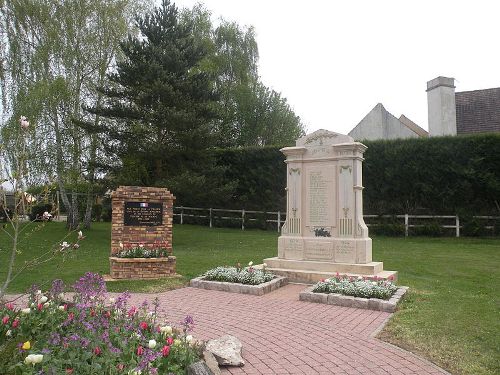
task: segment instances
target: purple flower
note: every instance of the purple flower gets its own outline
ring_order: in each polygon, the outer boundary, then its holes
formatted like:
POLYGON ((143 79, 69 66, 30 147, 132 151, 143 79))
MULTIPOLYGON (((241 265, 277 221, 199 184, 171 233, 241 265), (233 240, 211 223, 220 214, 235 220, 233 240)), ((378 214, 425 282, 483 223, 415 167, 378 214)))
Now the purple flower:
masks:
POLYGON ((64 292, 64 283, 61 279, 57 279, 53 281, 52 284, 50 291, 50 295, 52 299, 58 298, 60 294, 64 292))

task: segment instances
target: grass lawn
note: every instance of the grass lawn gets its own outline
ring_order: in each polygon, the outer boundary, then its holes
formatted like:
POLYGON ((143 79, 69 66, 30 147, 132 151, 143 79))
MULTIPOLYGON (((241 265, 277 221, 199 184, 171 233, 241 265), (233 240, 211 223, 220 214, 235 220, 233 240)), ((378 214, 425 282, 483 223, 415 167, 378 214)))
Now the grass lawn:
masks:
MULTIPOLYGON (((378 237, 373 240, 374 259, 384 261, 384 269, 399 270, 400 284, 410 286, 411 292, 379 337, 383 339, 422 355, 455 374, 500 374, 500 323, 499 294, 500 239, 442 238, 394 238, 378 237)), ((176 225, 174 229, 174 253, 177 257, 177 270, 185 278, 176 280, 142 281, 125 281, 108 283, 108 291, 159 291, 177 287, 208 269, 218 265, 233 265, 237 262, 246 263, 251 260, 258 264, 263 258, 277 255, 277 233, 257 230, 211 229, 207 227, 184 225, 176 225)), ((25 272, 11 285, 10 292, 22 292, 33 283, 59 278, 70 284, 86 271, 109 273, 109 257, 110 226, 106 223, 97 223, 86 233, 87 237, 74 258, 51 262, 25 272)), ((63 223, 49 223, 45 229, 30 232, 28 237, 22 244, 22 253, 18 255, 18 266, 66 235, 63 223)), ((0 233, 0 282, 5 276, 7 237, 0 233)))

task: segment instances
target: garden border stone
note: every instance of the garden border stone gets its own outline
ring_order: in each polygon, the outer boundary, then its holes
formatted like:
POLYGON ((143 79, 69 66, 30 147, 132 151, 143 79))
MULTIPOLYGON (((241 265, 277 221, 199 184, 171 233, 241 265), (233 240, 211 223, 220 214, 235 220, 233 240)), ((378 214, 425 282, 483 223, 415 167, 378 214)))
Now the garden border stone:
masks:
POLYGON ((299 293, 299 300, 302 301, 328 304, 356 308, 388 312, 392 313, 396 311, 397 305, 409 289, 407 286, 400 286, 389 300, 385 300, 374 298, 365 298, 346 296, 339 294, 316 293, 312 292, 315 286, 311 286, 299 293))
POLYGON ((206 280, 203 276, 195 278, 190 281, 190 286, 196 288, 228 292, 261 296, 277 289, 289 283, 287 277, 278 276, 268 282, 257 285, 251 285, 236 283, 214 281, 206 280))

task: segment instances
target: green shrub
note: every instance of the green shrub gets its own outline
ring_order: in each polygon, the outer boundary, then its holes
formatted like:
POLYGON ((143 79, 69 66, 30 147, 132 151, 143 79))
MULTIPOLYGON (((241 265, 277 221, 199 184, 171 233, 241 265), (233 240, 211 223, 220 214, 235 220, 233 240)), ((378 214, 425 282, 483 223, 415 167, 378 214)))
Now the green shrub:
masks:
POLYGON ((29 217, 30 221, 41 220, 44 212, 52 213, 53 207, 51 203, 40 203, 42 204, 33 205, 29 214, 29 217))

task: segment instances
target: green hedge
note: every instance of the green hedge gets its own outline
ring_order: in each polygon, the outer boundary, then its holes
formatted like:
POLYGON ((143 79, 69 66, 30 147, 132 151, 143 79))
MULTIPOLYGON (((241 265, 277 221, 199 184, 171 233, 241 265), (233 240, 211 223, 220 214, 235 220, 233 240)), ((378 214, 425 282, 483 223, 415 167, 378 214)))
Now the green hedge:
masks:
MULTIPOLYGON (((367 149, 363 168, 364 202, 364 210, 366 214, 427 214, 498 215, 500 211, 500 134, 383 141, 366 141, 367 149)), ((212 151, 218 167, 225 169, 220 184, 235 184, 231 197, 205 203, 205 207, 242 208, 249 210, 285 210, 286 167, 284 163, 284 158, 277 145, 263 148, 248 148, 224 149, 212 151)), ((189 199, 185 198, 183 205, 189 206, 189 199)))
POLYGON ((500 214, 500 134, 483 135, 385 141, 372 141, 364 143, 368 146, 363 167, 363 176, 365 213, 376 214, 424 214, 476 214, 500 214))

